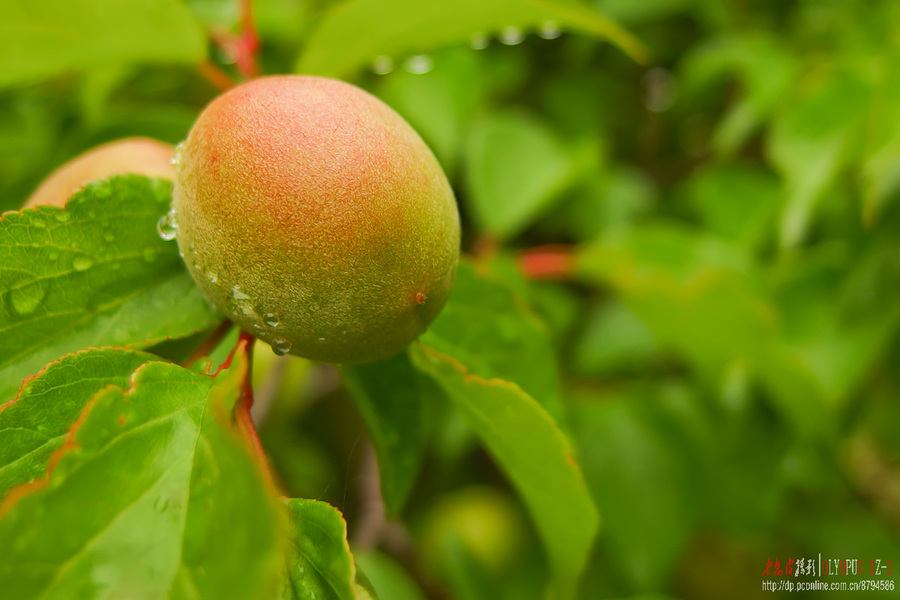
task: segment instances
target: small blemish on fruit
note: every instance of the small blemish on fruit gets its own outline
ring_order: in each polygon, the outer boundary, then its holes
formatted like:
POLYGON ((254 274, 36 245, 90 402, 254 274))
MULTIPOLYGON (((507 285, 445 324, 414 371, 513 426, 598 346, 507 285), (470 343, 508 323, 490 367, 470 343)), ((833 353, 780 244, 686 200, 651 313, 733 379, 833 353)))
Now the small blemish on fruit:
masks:
POLYGON ((119 415, 118 417, 118 421, 121 426, 124 427, 126 426, 126 419, 124 415, 119 415))
POLYGON ((422 305, 426 302, 427 298, 426 294, 420 291, 418 292, 417 292, 415 296, 415 300, 416 304, 421 305, 422 305))

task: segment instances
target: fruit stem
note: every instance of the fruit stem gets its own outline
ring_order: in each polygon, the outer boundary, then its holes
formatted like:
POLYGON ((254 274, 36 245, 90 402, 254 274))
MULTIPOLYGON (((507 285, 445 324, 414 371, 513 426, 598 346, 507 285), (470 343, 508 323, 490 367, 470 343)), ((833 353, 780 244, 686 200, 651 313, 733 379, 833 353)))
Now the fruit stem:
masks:
POLYGON ((236 82, 223 70, 207 59, 198 64, 198 68, 203 77, 219 90, 223 92, 228 90, 235 86, 236 82))
POLYGON ((239 52, 237 63, 238 70, 247 78, 257 77, 260 73, 257 61, 257 54, 260 47, 260 40, 255 25, 253 17, 253 0, 240 0, 241 18, 241 28, 239 52))
POLYGON ((216 329, 212 331, 208 337, 203 342, 194 352, 181 366, 188 367, 201 358, 208 356, 214 348, 218 346, 231 329, 234 324, 229 320, 224 320, 216 329))
POLYGON ((244 351, 248 367, 243 381, 241 385, 241 397, 235 407, 235 421, 248 443, 261 471, 270 485, 275 488, 274 481, 257 431, 250 412, 254 402, 252 383, 252 355, 255 339, 251 334, 241 331, 238 341, 233 352, 244 351))
POLYGON ((228 31, 215 30, 211 32, 211 36, 214 41, 230 60, 233 60, 238 73, 245 79, 251 79, 259 76, 260 72, 257 63, 257 53, 260 47, 260 39, 254 25, 252 0, 239 0, 240 23, 237 35, 228 31))
POLYGON ((533 280, 564 280, 570 278, 574 271, 575 264, 572 247, 567 245, 547 245, 533 248, 523 251, 519 257, 519 267, 524 276, 533 280))

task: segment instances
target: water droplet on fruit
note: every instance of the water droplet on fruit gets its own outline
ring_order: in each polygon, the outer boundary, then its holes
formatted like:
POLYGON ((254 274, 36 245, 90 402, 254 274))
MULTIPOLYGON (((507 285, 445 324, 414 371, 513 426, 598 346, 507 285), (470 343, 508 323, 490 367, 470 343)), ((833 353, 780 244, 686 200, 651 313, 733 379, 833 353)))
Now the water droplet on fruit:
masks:
POLYGON ((423 54, 424 55, 415 55, 408 57, 404 63, 404 67, 406 71, 412 74, 424 74, 430 72, 433 67, 433 61, 431 57, 423 54))
POLYGON ((375 74, 381 75, 385 75, 393 71, 394 67, 394 61, 390 56, 382 55, 374 58, 372 65, 372 69, 375 74))
POLYGON ((490 40, 487 35, 481 32, 476 32, 470 37, 469 45, 472 49, 479 50, 485 49, 489 44, 490 40))
POLYGON ((291 343, 283 338, 277 338, 271 342, 271 346, 274 353, 278 355, 284 355, 290 352, 291 348, 291 343))
POLYGON ((176 168, 180 166, 181 161, 184 149, 184 140, 176 145, 173 155, 169 160, 170 164, 176 167, 176 168))
POLYGON ((273 328, 279 326, 279 320, 276 314, 271 313, 267 313, 263 316, 263 320, 266 325, 273 328))
POLYGON ((160 237, 161 238, 166 241, 170 241, 176 238, 178 228, 176 216, 174 209, 171 209, 163 216, 159 220, 157 224, 157 230, 160 237))
POLYGON ((57 260, 60 254, 56 251, 51 251, 48 255, 48 259, 52 261, 57 260))
POLYGON ((525 36, 521 29, 515 26, 509 26, 502 29, 499 35, 500 42, 506 45, 516 45, 520 43, 524 40, 525 36))
POLYGON ((158 512, 162 513, 167 509, 168 505, 168 498, 165 496, 161 496, 154 502, 154 509, 158 512))
POLYGON ((324 337, 320 337, 318 341, 323 342, 325 341, 325 338, 324 337))
POLYGON ((212 272, 211 272, 207 274, 207 277, 210 283, 216 283, 218 279, 216 274, 212 272))
POLYGON ((85 256, 78 256, 73 259, 72 268, 76 271, 84 271, 90 268, 94 264, 92 258, 85 256))
POLYGON ((561 34, 561 30, 558 24, 554 21, 548 20, 542 24, 539 31, 539 35, 541 38, 549 40, 558 38, 561 34))
POLYGON ((38 307, 46 295, 46 289, 42 281, 38 280, 16 288, 11 289, 9 295, 11 306, 14 312, 21 316, 26 316, 33 313, 38 307))
POLYGON ((232 289, 232 305, 233 311, 236 316, 240 315, 251 321, 258 321, 258 317, 254 309, 253 304, 249 296, 241 291, 236 285, 232 289))
POLYGON ((252 327, 256 333, 260 334, 264 332, 265 332, 265 327, 261 324, 257 323, 253 323, 252 327))

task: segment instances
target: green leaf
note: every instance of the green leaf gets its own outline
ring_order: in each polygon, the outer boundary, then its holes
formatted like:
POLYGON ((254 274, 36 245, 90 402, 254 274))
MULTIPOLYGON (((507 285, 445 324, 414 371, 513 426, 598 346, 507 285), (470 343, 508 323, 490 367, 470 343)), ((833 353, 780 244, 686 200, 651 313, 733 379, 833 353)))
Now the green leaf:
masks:
POLYGON ((501 113, 484 117, 473 126, 466 154, 467 185, 473 214, 482 229, 488 233, 501 238, 512 238, 532 222, 553 200, 558 198, 575 173, 575 165, 567 150, 548 127, 531 115, 516 113, 501 113))
POLYGON ((559 396, 559 372, 548 333, 542 322, 535 316, 521 298, 501 280, 464 260, 460 263, 451 297, 442 312, 421 338, 424 343, 464 364, 472 373, 488 379, 499 378, 514 382, 537 401, 557 419, 561 416, 562 408, 559 396))
POLYGON ((287 576, 278 597, 282 600, 353 600, 357 597, 355 590, 356 569, 346 537, 346 523, 338 510, 326 503, 312 500, 291 499, 284 501, 292 520, 294 532, 286 566, 287 576))
POLYGON ((403 353, 389 359, 372 364, 344 366, 341 370, 345 382, 361 414, 372 437, 378 458, 381 488, 387 511, 391 515, 397 515, 402 509, 420 469, 425 441, 422 400, 425 391, 419 374, 410 362, 408 355, 403 353))
POLYGON ((425 600, 425 596, 411 576, 406 573, 401 566, 388 556, 381 553, 369 551, 360 552, 356 551, 354 555, 359 570, 365 574, 372 584, 379 597, 385 600, 425 600))
POLYGON ((212 326, 221 318, 200 293, 178 256, 176 244, 159 239, 155 223, 169 208, 172 183, 129 175, 89 185, 70 200, 65 210, 46 206, 3 214, 0 218, 0 400, 13 398, 22 379, 64 354, 93 346, 145 347, 168 338, 183 337, 212 326))
POLYGON ((796 79, 797 67, 796 60, 789 50, 773 39, 765 35, 739 37, 729 42, 727 52, 745 88, 745 93, 730 109, 716 128, 712 142, 713 148, 719 156, 730 156, 736 153, 759 128, 777 107, 779 102, 783 99, 796 79))
POLYGON ((379 79, 380 85, 376 86, 377 95, 403 116, 421 135, 440 161, 448 176, 452 179, 467 135, 469 126, 485 95, 487 79, 484 66, 478 55, 467 48, 458 47, 436 52, 433 58, 434 67, 430 72, 422 74, 399 70, 379 79))
POLYGON ((497 379, 487 379, 471 373, 459 362, 423 344, 412 347, 412 359, 418 368, 432 376, 445 391, 456 408, 478 435, 524 499, 545 545, 553 577, 553 588, 558 598, 572 598, 579 577, 588 557, 599 523, 599 519, 568 441, 545 410, 519 387, 509 382, 497 379))
POLYGON ((61 446, 70 428, 91 398, 109 384, 126 389, 133 371, 143 364, 159 358, 146 353, 116 348, 104 348, 70 354, 50 364, 36 376, 27 380, 14 401, 0 407, 0 499, 7 495, 10 489, 38 478, 46 472, 51 455, 61 446))
POLYGON ((10 598, 204 598, 255 599, 273 595, 283 563, 283 513, 244 440, 239 435, 230 418, 248 370, 246 356, 239 353, 231 367, 214 378, 165 363, 151 362, 136 370, 127 391, 112 385, 95 395, 72 429, 47 479, 16 489, 3 507, 7 511, 0 523, 0 544, 5 550, 0 569, 0 586, 10 598))
POLYGON ((125 3, 114 0, 13 0, 3 4, 3 20, 0 24, 0 62, 5 66, 0 72, 0 86, 29 83, 74 70, 132 63, 198 63, 206 57, 206 38, 204 32, 183 3, 176 0, 131 0, 125 3))
POLYGON ((771 230, 780 202, 780 187, 778 179, 770 172, 748 164, 734 163, 734 164, 714 166, 699 171, 688 181, 687 188, 690 203, 694 206, 710 232, 739 243, 756 248, 762 244, 771 230))
POLYGON ((841 408, 882 352, 900 324, 900 307, 897 303, 896 259, 898 248, 894 235, 886 232, 881 239, 874 238, 866 252, 860 257, 848 258, 845 252, 820 250, 797 254, 779 266, 776 298, 782 318, 784 337, 794 353, 819 382, 828 406, 841 408))
POLYGON ((900 188, 900 112, 896 108, 900 103, 900 48, 889 52, 885 52, 877 64, 878 82, 877 92, 869 116, 871 137, 866 150, 860 174, 865 198, 863 213, 866 223, 872 223, 877 216, 883 212, 889 202, 897 199, 900 188))
POLYGON ((603 239, 580 249, 576 256, 576 272, 584 281, 611 287, 625 304, 640 317, 663 347, 673 349, 716 386, 721 385, 727 372, 735 365, 741 365, 760 377, 775 396, 778 409, 797 427, 808 432, 823 429, 830 418, 823 409, 824 388, 783 339, 778 312, 743 253, 736 248, 714 237, 673 226, 646 227, 603 239))
POLYGON ((522 31, 535 30, 548 25, 593 36, 607 38, 638 61, 646 60, 646 52, 641 44, 616 24, 578 2, 570 0, 494 0, 490 2, 463 0, 456 2, 418 2, 414 0, 347 0, 332 7, 310 38, 297 66, 297 72, 338 77, 347 77, 380 56, 402 59, 409 55, 429 52, 441 46, 468 42, 473 35, 491 35, 503 29, 512 27, 522 31))
MULTIPOLYGON (((705 458, 699 447, 684 443, 691 438, 685 426, 671 418, 671 404, 679 403, 691 413, 698 413, 698 401, 683 389, 660 387, 639 387, 603 395, 588 403, 582 402, 574 406, 573 436, 579 447, 582 467, 591 492, 604 516, 604 534, 598 542, 608 550, 609 559, 637 591, 663 590, 679 559, 683 554, 701 514, 705 494, 702 477, 705 458)), ((687 414, 686 422, 693 426, 699 425, 698 414, 687 414)))
POLYGON ((623 371, 632 372, 653 364, 655 356, 659 355, 659 348, 652 332, 636 314, 620 301, 613 299, 596 307, 580 326, 580 336, 573 349, 572 367, 577 373, 587 376, 609 376, 623 371))
POLYGON ((857 75, 841 74, 830 76, 790 103, 774 122, 766 146, 768 157, 785 179, 786 202, 780 225, 780 239, 782 246, 789 247, 799 244, 804 238, 812 220, 818 201, 844 165, 852 135, 856 133, 869 104, 871 91, 867 83, 857 75))

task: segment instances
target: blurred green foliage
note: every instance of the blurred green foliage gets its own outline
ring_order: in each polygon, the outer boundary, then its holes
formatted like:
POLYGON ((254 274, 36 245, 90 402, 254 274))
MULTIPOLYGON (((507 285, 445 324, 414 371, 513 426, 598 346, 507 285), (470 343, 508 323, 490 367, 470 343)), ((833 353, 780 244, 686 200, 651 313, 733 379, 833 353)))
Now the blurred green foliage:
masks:
MULTIPOLYGON (((818 557, 900 560, 900 336, 900 3, 889 0, 822 0, 727 2, 708 0, 620 0, 463 3, 454 10, 397 0, 343 2, 255 0, 263 72, 334 72, 378 95, 406 117, 430 144, 455 186, 464 222, 464 247, 490 275, 466 286, 471 292, 428 338, 471 354, 468 359, 532 392, 568 433, 603 522, 579 591, 582 598, 663 597, 707 599, 757 597, 767 560, 818 557), (564 281, 534 281, 517 270, 517 252, 547 244, 569 244, 576 267, 564 281), (487 346, 465 344, 465 321, 478 323, 487 346)), ((0 32, 0 210, 16 209, 52 168, 99 142, 129 135, 147 135, 175 143, 184 137, 197 113, 218 91, 194 69, 198 51, 191 37, 200 25, 213 32, 237 28, 239 12, 229 0, 191 0, 170 8, 187 21, 178 46, 161 55, 146 39, 165 43, 146 21, 139 37, 93 36, 90 57, 61 63, 51 48, 26 73, 13 18, 0 32)), ((401 519, 376 543, 360 539, 359 564, 383 598, 542 598, 548 568, 535 525, 462 420, 438 402, 424 407, 422 422, 423 470, 413 487, 401 519), (472 521, 494 515, 496 535, 518 539, 515 550, 496 539, 472 540, 472 521), (474 485, 485 494, 460 494, 474 485), (501 549, 485 559, 484 547, 501 549)), ((362 425, 334 371, 293 360, 279 374, 294 393, 280 391, 260 434, 288 494, 328 500, 344 510, 352 541, 367 512, 365 484, 355 474, 365 461, 362 425)), ((210 59, 234 75, 231 58, 209 43, 210 59)), ((26 3, 2 1, 0 14, 24 14, 26 3)))

